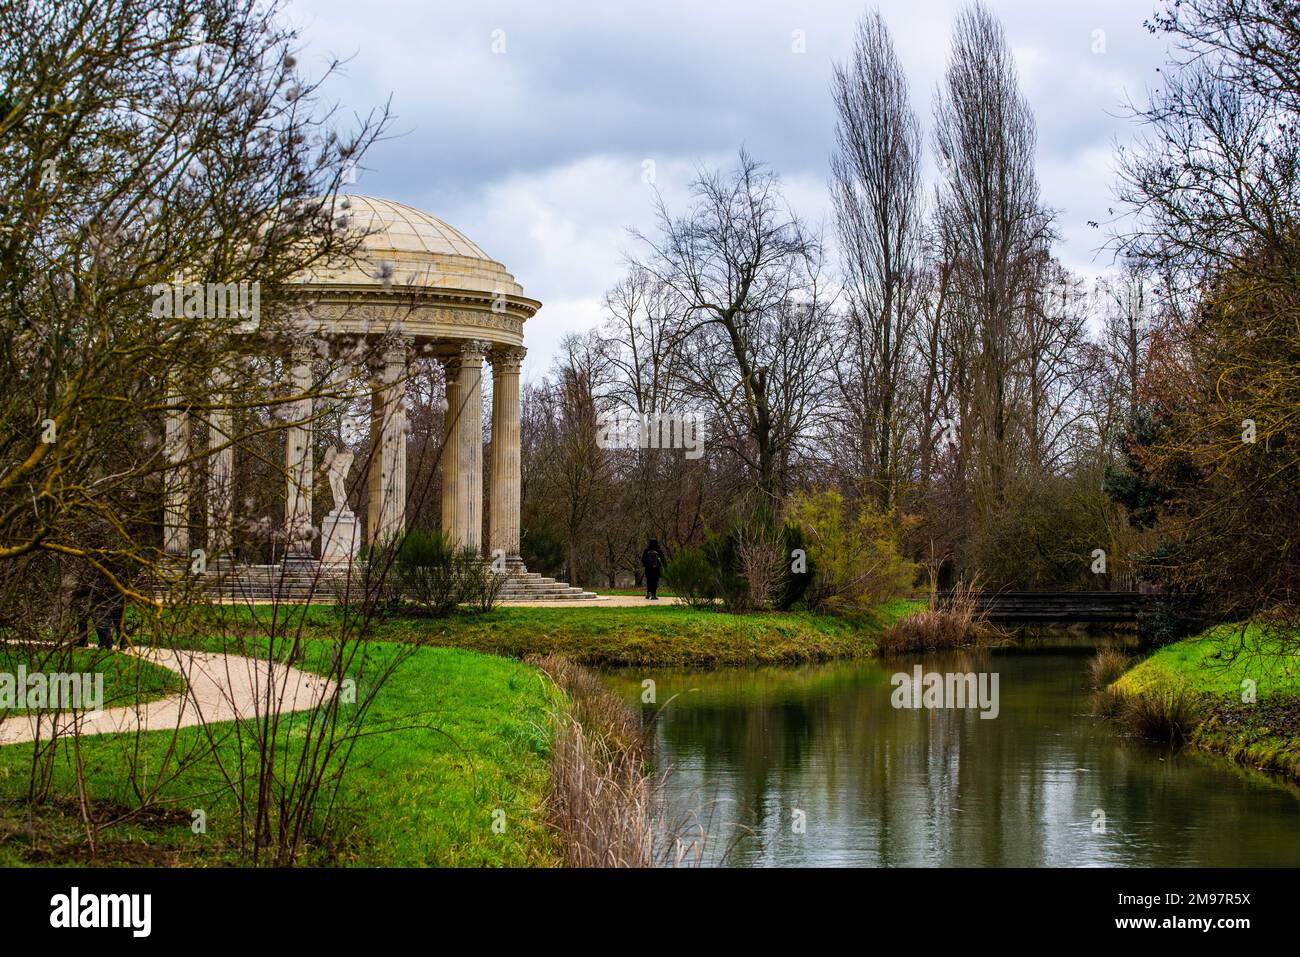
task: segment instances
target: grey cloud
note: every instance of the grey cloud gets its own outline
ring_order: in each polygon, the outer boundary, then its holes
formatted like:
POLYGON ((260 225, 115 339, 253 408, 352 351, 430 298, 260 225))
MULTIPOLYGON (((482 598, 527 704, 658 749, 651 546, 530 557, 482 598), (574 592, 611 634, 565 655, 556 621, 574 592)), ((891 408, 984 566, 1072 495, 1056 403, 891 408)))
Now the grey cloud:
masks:
MULTIPOLYGON (((828 92, 831 63, 846 56, 856 21, 867 5, 853 3, 739 2, 623 4, 493 2, 424 4, 374 0, 363 5, 321 0, 293 8, 309 50, 356 54, 330 92, 350 108, 363 109, 392 92, 398 137, 374 149, 359 189, 415 203, 449 219, 514 270, 534 296, 578 303, 587 314, 617 276, 624 227, 652 227, 649 197, 628 190, 641 159, 653 159, 661 169, 687 169, 696 161, 732 156, 742 144, 799 187, 800 198, 825 182, 834 118, 828 92), (575 170, 591 177, 585 191, 606 191, 607 202, 573 186, 575 170), (791 53, 791 31, 804 30, 807 53, 791 53), (506 54, 492 54, 492 31, 505 30, 506 54)), ((1127 0, 1085 2, 991 0, 1020 59, 1024 87, 1038 115, 1046 201, 1062 213, 1063 255, 1074 268, 1090 268, 1097 237, 1084 225, 1112 205, 1109 183, 1095 156, 1130 131, 1116 114, 1124 87, 1139 95, 1161 60, 1162 46, 1142 26, 1148 5, 1127 0), (1093 30, 1106 31, 1106 53, 1092 53, 1093 30)), ((942 76, 955 0, 885 0, 881 5, 911 79, 914 103, 928 127, 933 93, 942 76)), ((800 209, 815 219, 824 209, 800 209)))

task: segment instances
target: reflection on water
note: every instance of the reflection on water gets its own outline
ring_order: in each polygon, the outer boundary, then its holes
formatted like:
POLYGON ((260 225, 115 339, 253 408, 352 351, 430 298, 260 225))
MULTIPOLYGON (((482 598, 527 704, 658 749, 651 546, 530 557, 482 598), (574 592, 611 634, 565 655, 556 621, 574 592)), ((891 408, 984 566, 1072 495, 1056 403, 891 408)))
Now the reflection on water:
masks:
POLYGON ((679 695, 660 711, 651 737, 656 765, 671 770, 665 792, 667 818, 698 820, 708 831, 706 860, 741 866, 830 865, 975 866, 1181 866, 1300 865, 1300 791, 1266 777, 1227 766, 1190 751, 1179 754, 1118 736, 1110 723, 1093 718, 1086 684, 1087 654, 1049 648, 1033 654, 1005 651, 783 668, 622 673, 608 679, 631 700, 639 700, 642 679, 654 678, 659 703, 679 695), (996 671, 1000 676, 1000 716, 981 721, 978 711, 893 709, 890 676, 918 664, 937 672, 996 671), (1093 827, 1098 809, 1105 814, 1104 834, 1093 827), (803 833, 798 833, 796 811, 803 812, 803 833))

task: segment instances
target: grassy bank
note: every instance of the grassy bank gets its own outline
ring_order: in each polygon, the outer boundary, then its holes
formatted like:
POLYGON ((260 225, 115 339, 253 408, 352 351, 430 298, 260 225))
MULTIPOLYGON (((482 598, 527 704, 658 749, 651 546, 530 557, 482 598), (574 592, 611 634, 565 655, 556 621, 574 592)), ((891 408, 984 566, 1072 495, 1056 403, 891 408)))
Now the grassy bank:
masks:
MULTIPOLYGON (((723 666, 791 664, 861 657, 870 654, 881 631, 917 605, 910 601, 897 601, 880 608, 875 615, 853 619, 799 612, 738 615, 674 604, 652 607, 581 607, 565 608, 503 607, 482 615, 459 615, 445 619, 392 619, 373 622, 373 636, 379 640, 415 643, 422 646, 453 647, 519 658, 557 654, 584 665, 609 666, 718 667, 723 666)), ((307 637, 324 638, 338 628, 338 616, 332 606, 300 606, 289 611, 279 609, 275 627, 291 633, 300 628, 307 637)), ((271 628, 271 610, 257 607, 223 606, 209 613, 223 618, 227 626, 265 632, 271 628)))
POLYGON ((1112 687, 1119 694, 1155 702, 1175 695, 1189 698, 1196 713, 1196 724, 1188 739, 1192 745, 1227 756, 1238 763, 1300 777, 1300 656, 1293 646, 1283 648, 1253 627, 1220 626, 1197 636, 1168 645, 1127 671, 1112 687), (1255 702, 1243 701, 1243 695, 1252 689, 1252 681, 1255 702))
MULTIPOLYGON (((377 698, 352 757, 340 802, 340 826, 333 845, 310 844, 302 863, 380 866, 547 866, 562 860, 543 818, 552 746, 556 691, 533 667, 512 660, 452 649, 418 648, 400 664, 377 698), (504 832, 493 831, 494 811, 504 812, 504 832)), ((239 862, 237 806, 218 770, 218 760, 231 767, 252 748, 247 726, 241 743, 234 724, 219 725, 212 746, 200 729, 181 729, 175 761, 160 767, 159 759, 172 737, 171 731, 143 735, 149 781, 166 780, 149 810, 139 811, 127 769, 137 741, 132 735, 86 737, 80 744, 88 787, 99 821, 112 823, 92 856, 75 800, 27 805, 31 745, 0 747, 0 866, 79 864, 218 865, 239 862), (206 833, 194 834, 191 825, 195 808, 206 813, 206 833)), ((76 795, 70 745, 55 757, 54 795, 76 795)), ((368 649, 367 674, 373 674, 399 646, 379 642, 368 649)), ((326 643, 308 642, 300 666, 320 671, 326 643)), ((300 746, 289 733, 284 757, 291 760, 300 746)))
MULTIPOLYGON (((556 767, 557 715, 573 718, 565 696, 524 657, 555 655, 579 664, 669 666, 777 665, 866 656, 883 629, 915 605, 900 601, 857 621, 797 612, 743 615, 671 605, 640 608, 510 608, 441 620, 396 618, 374 621, 365 656, 348 669, 360 689, 390 662, 397 668, 376 697, 352 756, 329 841, 314 832, 300 857, 301 864, 393 866, 550 866, 565 862, 567 846, 546 809, 556 767)), ((83 738, 79 747, 96 823, 103 827, 92 849, 76 799, 75 750, 66 744, 53 760, 51 800, 30 803, 32 745, 0 747, 0 866, 79 864, 223 865, 241 862, 239 807, 220 771, 253 758, 252 723, 216 725, 211 741, 203 729, 83 738), (206 831, 195 834, 191 825, 195 810, 205 814, 206 831), (143 810, 139 794, 157 790, 143 810)), ((281 657, 299 636, 296 667, 324 673, 340 627, 339 611, 331 606, 223 606, 171 617, 176 645, 257 655, 274 633, 281 657)), ((111 685, 125 687, 128 678, 146 694, 172 693, 170 672, 138 674, 139 661, 115 655, 107 666, 126 669, 111 685)), ((299 716, 291 717, 276 763, 289 768, 302 750, 299 716)), ((575 741, 590 753, 594 737, 578 735, 569 719, 560 766, 579 769, 575 741)), ((610 825, 595 846, 609 845, 622 811, 612 807, 598 817, 610 825)), ((568 806, 585 808, 575 787, 567 789, 568 806)), ((641 780, 620 766, 620 786, 641 780)), ((570 822, 597 819, 585 811, 568 815, 570 822)))
MULTIPOLYGON (((58 648, 43 646, 0 646, 0 676, 7 676, 16 685, 20 667, 26 675, 65 673, 103 675, 103 707, 108 708, 136 703, 143 703, 181 692, 184 688, 184 680, 173 671, 136 657, 94 647, 58 648)), ((29 712, 30 708, 6 707, 8 691, 17 689, 0 689, 0 720, 29 712)))

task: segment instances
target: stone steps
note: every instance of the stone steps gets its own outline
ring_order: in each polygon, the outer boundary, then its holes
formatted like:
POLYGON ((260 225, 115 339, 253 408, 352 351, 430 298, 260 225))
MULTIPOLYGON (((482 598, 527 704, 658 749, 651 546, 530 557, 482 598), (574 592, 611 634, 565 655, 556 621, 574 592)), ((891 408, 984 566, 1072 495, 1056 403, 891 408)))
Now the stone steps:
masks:
POLYGON ((590 600, 598 598, 596 594, 536 573, 524 571, 512 574, 503 585, 497 599, 504 601, 547 601, 570 600, 590 600))
MULTIPOLYGON (((214 597, 236 601, 280 601, 334 603, 346 589, 355 600, 362 598, 365 586, 364 567, 354 566, 349 570, 311 567, 287 568, 280 566, 240 566, 224 568, 209 576, 207 591, 214 597)), ((498 592, 498 601, 539 601, 590 600, 600 598, 597 594, 539 574, 524 570, 511 573, 498 592)))

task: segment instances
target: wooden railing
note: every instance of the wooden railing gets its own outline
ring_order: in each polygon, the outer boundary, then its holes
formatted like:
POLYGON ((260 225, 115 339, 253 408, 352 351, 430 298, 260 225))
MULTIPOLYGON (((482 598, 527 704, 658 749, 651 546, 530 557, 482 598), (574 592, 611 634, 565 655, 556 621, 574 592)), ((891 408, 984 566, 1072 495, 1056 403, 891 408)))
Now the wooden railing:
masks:
MULTIPOLYGON (((1089 591, 1085 592, 982 592, 977 597, 980 607, 992 621, 1099 622, 1119 622, 1136 621, 1139 612, 1149 596, 1133 591, 1089 591)), ((950 593, 940 592, 941 600, 950 593)))

